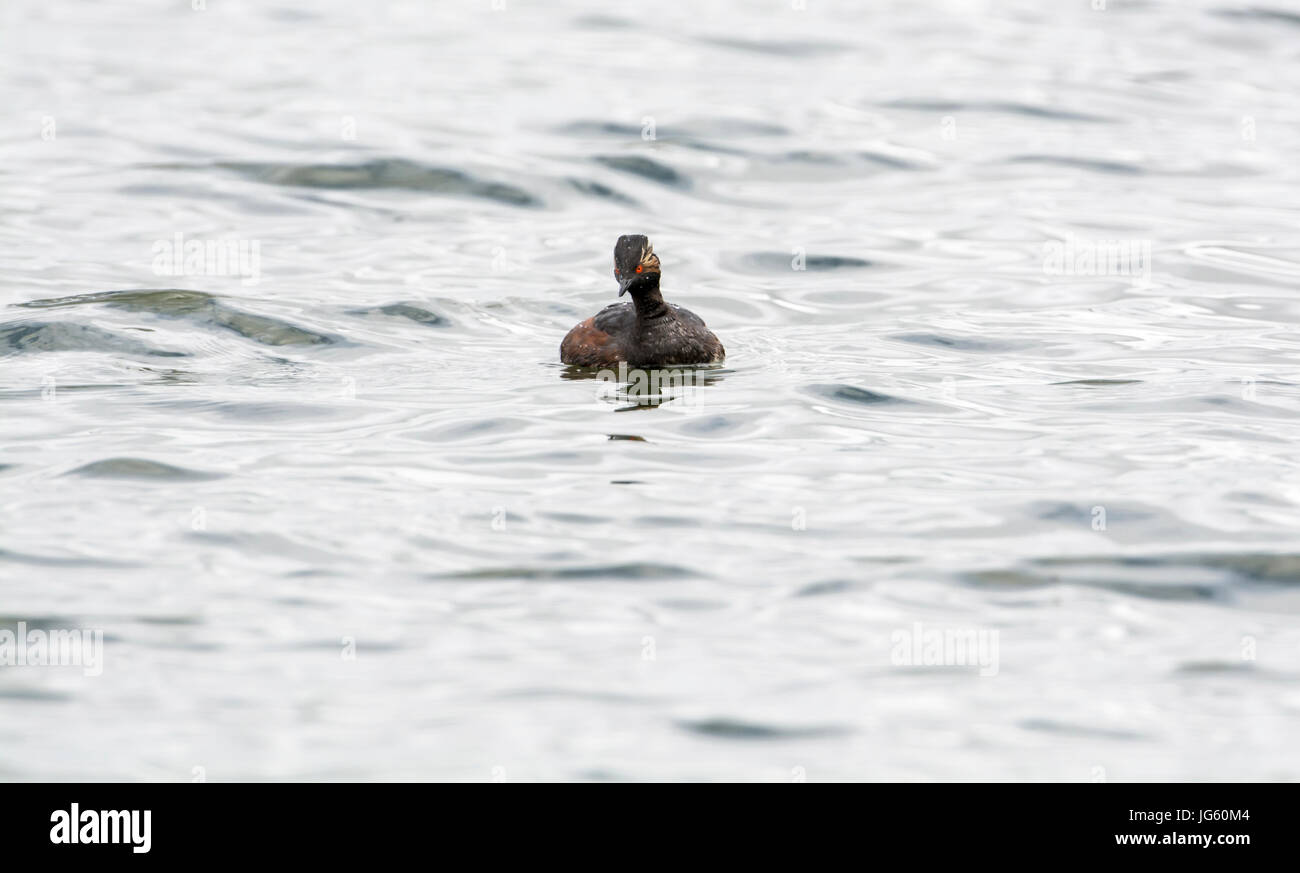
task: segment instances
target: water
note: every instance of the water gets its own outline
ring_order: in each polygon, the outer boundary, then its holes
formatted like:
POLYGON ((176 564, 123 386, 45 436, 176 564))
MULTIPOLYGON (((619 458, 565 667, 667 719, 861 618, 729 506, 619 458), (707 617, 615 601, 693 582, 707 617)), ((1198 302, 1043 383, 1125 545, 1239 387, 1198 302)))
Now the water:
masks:
POLYGON ((682 4, 678 8, 473 2, 439 4, 45 3, 11 0, 0 14, 0 305, 0 628, 103 630, 102 675, 77 666, 0 667, 0 777, 8 779, 984 779, 1298 779, 1300 508, 1297 180, 1300 11, 1293 5, 1068 3, 682 4), (612 243, 630 231, 649 234, 664 263, 666 296, 704 316, 730 355, 696 390, 656 404, 566 371, 557 361, 563 332, 613 299, 612 243), (167 276, 176 238, 242 244, 243 262, 203 257, 167 276), (925 665, 924 645, 947 632, 979 644, 925 665), (1121 245, 1118 262, 1094 260, 1103 240, 1121 245))

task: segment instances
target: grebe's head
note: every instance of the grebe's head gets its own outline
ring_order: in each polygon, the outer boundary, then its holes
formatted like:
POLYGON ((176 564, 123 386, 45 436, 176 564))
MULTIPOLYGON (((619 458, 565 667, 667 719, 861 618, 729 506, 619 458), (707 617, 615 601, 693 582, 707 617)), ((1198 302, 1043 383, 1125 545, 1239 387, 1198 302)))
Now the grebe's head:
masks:
POLYGON ((660 275, 660 263, 647 237, 640 235, 623 235, 617 241, 614 253, 615 276, 619 283, 619 296, 628 291, 634 292, 643 287, 657 285, 660 275))

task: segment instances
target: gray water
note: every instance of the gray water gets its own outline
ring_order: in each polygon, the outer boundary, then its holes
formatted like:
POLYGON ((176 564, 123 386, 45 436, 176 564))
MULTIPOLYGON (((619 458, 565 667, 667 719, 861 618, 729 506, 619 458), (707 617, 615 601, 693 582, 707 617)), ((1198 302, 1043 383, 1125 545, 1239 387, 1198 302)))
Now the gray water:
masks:
POLYGON ((103 631, 102 663, 0 666, 0 779, 904 780, 1267 780, 1299 778, 1300 664, 1300 296, 1300 8, 1293 4, 1081 2, 546 4, 517 0, 443 3, 7 2, 0 21, 0 629, 103 631), (727 364, 650 399, 559 365, 558 343, 570 326, 616 299, 610 252, 619 233, 647 233, 663 261, 665 296, 701 315, 727 346, 727 364), (170 270, 176 239, 242 245, 244 263, 207 255, 170 270), (914 659, 937 634, 975 646, 914 659))

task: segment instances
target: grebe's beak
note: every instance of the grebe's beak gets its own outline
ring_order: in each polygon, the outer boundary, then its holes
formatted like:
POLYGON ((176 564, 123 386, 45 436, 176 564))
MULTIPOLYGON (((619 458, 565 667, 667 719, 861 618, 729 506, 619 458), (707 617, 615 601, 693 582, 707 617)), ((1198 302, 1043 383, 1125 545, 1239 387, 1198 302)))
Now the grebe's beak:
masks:
POLYGON ((619 279, 619 289, 618 296, 620 297, 627 292, 637 274, 630 274, 619 279))

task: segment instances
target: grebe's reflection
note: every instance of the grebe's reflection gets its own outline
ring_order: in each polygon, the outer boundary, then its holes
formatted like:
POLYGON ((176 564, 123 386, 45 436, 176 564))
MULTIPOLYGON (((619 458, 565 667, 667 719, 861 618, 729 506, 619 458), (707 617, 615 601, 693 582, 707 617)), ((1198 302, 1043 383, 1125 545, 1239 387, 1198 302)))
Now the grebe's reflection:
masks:
POLYGON ((616 411, 626 411, 634 409, 653 408, 672 403, 674 408, 685 408, 701 402, 700 391, 723 380, 729 371, 719 367, 638 368, 621 361, 616 368, 595 368, 570 366, 561 372, 561 378, 568 380, 589 380, 598 383, 597 395, 602 401, 628 405, 620 406, 616 411))

